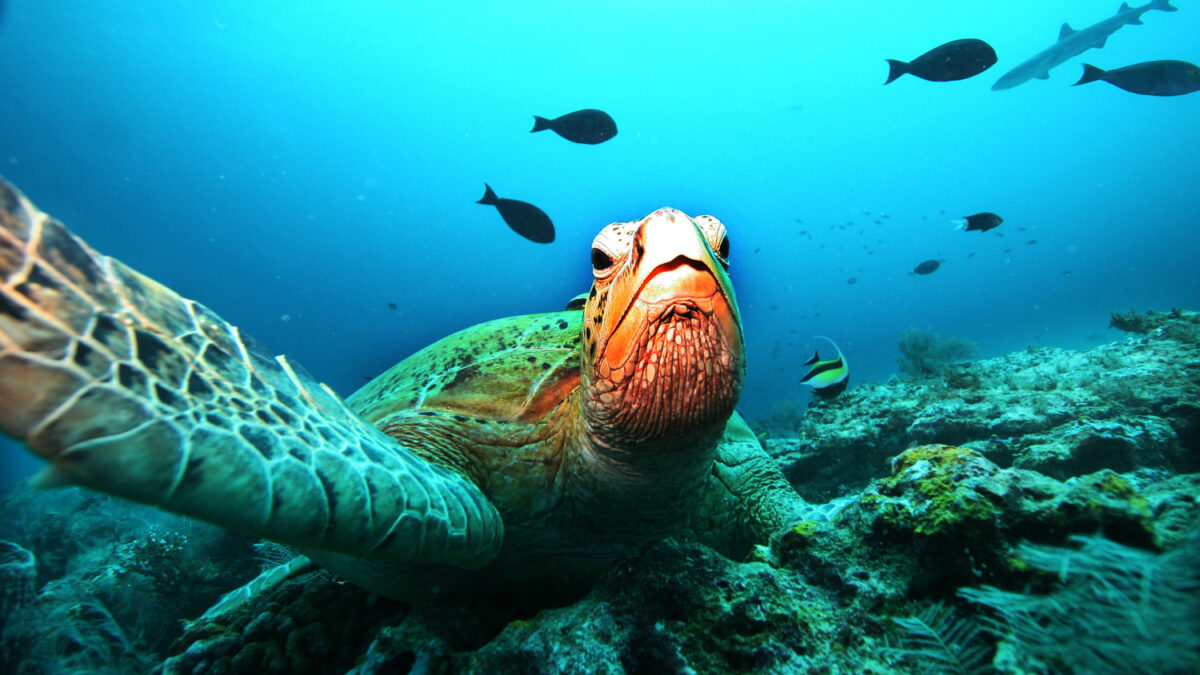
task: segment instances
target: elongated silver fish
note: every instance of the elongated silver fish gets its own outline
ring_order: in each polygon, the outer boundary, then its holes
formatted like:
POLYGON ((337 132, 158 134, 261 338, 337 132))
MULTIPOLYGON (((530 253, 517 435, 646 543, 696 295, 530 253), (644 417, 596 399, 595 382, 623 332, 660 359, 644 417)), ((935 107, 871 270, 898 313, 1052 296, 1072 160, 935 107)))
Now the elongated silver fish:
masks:
POLYGON ((1178 10, 1167 0, 1153 0, 1139 7, 1131 7, 1124 2, 1115 15, 1081 30, 1074 30, 1066 23, 1062 24, 1058 41, 1049 47, 1005 74, 992 86, 992 90, 1001 90, 1015 87, 1033 78, 1048 79, 1050 70, 1089 49, 1103 47, 1108 37, 1125 25, 1142 25, 1141 15, 1149 10, 1174 11, 1178 10))

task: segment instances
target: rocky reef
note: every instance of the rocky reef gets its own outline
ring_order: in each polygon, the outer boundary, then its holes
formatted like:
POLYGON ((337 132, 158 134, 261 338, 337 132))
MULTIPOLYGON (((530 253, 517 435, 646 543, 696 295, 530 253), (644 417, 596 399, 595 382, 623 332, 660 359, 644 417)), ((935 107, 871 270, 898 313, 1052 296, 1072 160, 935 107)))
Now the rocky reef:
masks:
POLYGON ((175 618, 197 618, 219 595, 289 555, 219 531, 77 491, 35 494, 18 488, 0 506, 0 572, 7 570, 2 623, 4 672, 329 673, 937 673, 1200 673, 1200 317, 1187 311, 1134 316, 1139 331, 1122 341, 1084 351, 1033 349, 985 361, 940 365, 914 377, 852 388, 839 397, 757 422, 759 434, 802 495, 835 506, 828 521, 801 521, 742 560, 730 560, 697 543, 671 539, 632 552, 605 572, 586 595, 552 606, 404 604, 382 599, 321 572, 295 577, 231 611, 177 625, 175 618))
POLYGON ((916 443, 944 443, 968 447, 999 465, 1033 470, 1062 480, 1107 468, 1126 473, 1141 469, 1183 473, 1200 472, 1200 319, 1196 313, 1177 311, 1124 317, 1122 323, 1138 327, 1134 337, 1079 352, 1035 347, 997 358, 921 369, 920 375, 861 385, 830 401, 817 400, 807 409, 785 404, 770 418, 756 421, 761 438, 800 493, 818 503, 865 488, 869 481, 888 475, 890 458, 916 443))

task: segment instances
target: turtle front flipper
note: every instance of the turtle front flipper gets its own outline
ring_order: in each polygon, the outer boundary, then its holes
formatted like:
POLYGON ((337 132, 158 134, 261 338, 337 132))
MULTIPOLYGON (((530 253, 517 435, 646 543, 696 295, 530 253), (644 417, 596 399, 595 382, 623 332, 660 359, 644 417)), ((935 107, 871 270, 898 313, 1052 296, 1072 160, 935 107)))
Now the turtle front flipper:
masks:
POLYGON ((115 260, 96 253, 0 178, 0 429, 25 441, 34 453, 50 461, 55 478, 295 546, 360 556, 478 567, 494 557, 504 531, 499 514, 474 483, 445 468, 429 464, 353 414, 339 398, 297 366, 279 358, 198 303, 186 299, 115 260))

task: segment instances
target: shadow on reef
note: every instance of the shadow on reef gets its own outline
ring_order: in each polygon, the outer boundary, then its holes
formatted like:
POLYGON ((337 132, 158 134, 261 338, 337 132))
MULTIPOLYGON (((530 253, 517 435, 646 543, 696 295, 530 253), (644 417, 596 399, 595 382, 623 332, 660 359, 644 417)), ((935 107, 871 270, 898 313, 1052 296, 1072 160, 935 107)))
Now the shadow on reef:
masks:
POLYGON ((765 439, 802 493, 817 501, 844 498, 832 521, 801 521, 742 560, 731 560, 702 545, 672 538, 631 552, 606 571, 584 597, 555 606, 405 604, 383 599, 321 572, 290 579, 224 615, 193 620, 180 632, 176 619, 199 616, 219 596, 257 573, 264 554, 245 538, 75 490, 50 494, 16 488, 0 505, 3 655, 5 673, 137 672, 194 673, 791 673, 1200 673, 1200 349, 1200 323, 1194 313, 1154 315, 1155 328, 1119 343, 1080 352, 1040 349, 940 370, 938 375, 856 388, 795 420, 796 434, 765 439))

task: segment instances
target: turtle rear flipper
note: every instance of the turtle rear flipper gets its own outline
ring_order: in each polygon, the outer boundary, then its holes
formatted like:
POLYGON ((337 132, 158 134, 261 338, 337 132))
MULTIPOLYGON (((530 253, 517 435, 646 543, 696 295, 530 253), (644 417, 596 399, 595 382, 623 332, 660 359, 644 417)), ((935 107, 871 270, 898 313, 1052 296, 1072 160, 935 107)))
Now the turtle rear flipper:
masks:
POLYGON ((55 474, 66 481, 295 546, 360 556, 478 567, 499 550, 503 529, 498 512, 476 486, 459 474, 427 462, 353 414, 339 398, 297 366, 270 353, 201 304, 186 299, 115 260, 96 253, 0 178, 0 429, 25 441, 32 451, 51 462, 55 474))

